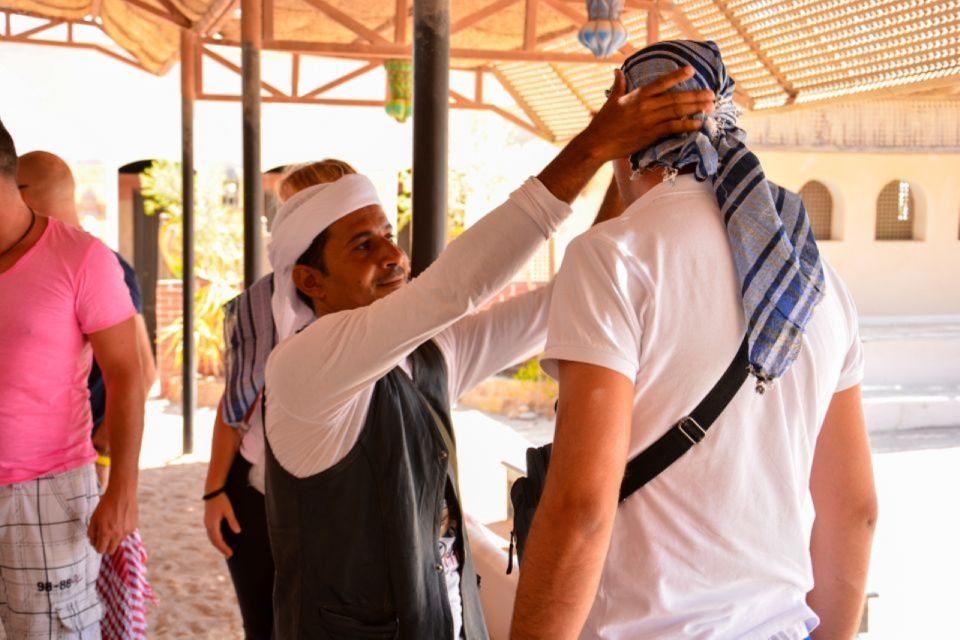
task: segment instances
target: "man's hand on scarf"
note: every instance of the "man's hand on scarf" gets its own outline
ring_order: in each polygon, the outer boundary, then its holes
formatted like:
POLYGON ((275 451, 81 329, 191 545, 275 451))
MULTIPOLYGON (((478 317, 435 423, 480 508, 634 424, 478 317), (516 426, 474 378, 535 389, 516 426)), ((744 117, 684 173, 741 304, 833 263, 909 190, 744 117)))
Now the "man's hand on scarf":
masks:
POLYGON ((672 88, 693 76, 693 67, 683 67, 631 92, 626 94, 626 78, 620 69, 615 70, 615 80, 606 102, 581 135, 582 143, 605 161, 626 157, 639 150, 647 148, 663 137, 676 134, 694 132, 701 128, 702 120, 689 118, 694 115, 713 112, 715 96, 711 90, 667 92, 672 88))
POLYGON ((102 496, 98 505, 92 516, 88 529, 88 536, 91 543, 98 553, 113 553, 117 548, 122 540, 137 528, 138 510, 135 485, 132 489, 126 488, 122 482, 112 482, 102 496))
POLYGON ((233 554, 232 550, 223 539, 222 524, 224 520, 234 534, 239 534, 241 529, 233 511, 231 502, 225 492, 204 502, 204 523, 208 538, 214 547, 223 554, 225 558, 230 558, 233 554))

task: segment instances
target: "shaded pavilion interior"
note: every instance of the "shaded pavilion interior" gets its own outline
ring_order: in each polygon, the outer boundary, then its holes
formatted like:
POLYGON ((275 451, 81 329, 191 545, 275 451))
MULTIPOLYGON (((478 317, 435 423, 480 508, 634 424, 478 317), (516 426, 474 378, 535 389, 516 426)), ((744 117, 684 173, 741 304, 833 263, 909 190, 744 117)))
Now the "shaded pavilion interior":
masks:
MULTIPOLYGON (((383 108, 387 97, 344 98, 335 90, 393 60, 414 60, 414 262, 420 271, 442 250, 446 195, 446 114, 449 108, 487 110, 548 141, 562 144, 580 130, 603 102, 612 67, 649 42, 675 38, 712 39, 718 43, 738 88, 735 99, 751 116, 788 114, 825 105, 886 101, 960 103, 960 0, 743 0, 625 0, 621 20, 629 35, 628 42, 609 58, 598 60, 578 42, 577 32, 589 18, 582 0, 92 0, 11 0, 0 6, 0 41, 91 49, 152 74, 164 75, 181 62, 184 206, 184 325, 192 325, 193 106, 196 100, 237 101, 243 103, 245 256, 245 279, 248 285, 259 271, 259 224, 263 202, 260 178, 260 104, 264 102, 383 108), (213 63, 240 77, 243 91, 233 94, 213 90, 205 83, 203 69, 213 63), (311 84, 306 68, 325 58, 346 59, 356 66, 342 75, 311 84), (267 50, 284 61, 283 73, 261 74, 260 55, 267 50), (500 84, 515 104, 508 107, 490 100, 483 89, 492 81, 500 84), (450 88, 448 68, 474 77, 472 92, 450 88)), ((194 365, 189 340, 184 343, 184 448, 192 447, 194 365)))

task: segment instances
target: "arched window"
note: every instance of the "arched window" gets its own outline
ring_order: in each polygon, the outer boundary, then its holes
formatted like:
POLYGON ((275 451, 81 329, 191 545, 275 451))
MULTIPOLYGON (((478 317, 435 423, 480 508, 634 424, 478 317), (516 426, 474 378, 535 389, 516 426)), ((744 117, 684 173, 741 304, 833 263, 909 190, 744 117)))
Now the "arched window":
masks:
POLYGON ((911 185, 903 180, 894 180, 885 185, 878 196, 876 211, 876 240, 911 240, 915 239, 914 224, 916 217, 915 201, 911 185))
POLYGON ((801 189, 799 193, 804 203, 815 238, 819 240, 832 240, 833 199, 829 189, 822 183, 816 180, 807 182, 801 189))

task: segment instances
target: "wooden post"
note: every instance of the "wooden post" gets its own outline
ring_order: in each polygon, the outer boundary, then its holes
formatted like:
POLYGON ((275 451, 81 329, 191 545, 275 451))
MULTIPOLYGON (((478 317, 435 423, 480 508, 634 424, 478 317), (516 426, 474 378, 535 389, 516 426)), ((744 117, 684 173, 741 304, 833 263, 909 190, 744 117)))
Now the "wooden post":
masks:
POLYGON ((652 45, 660 40, 659 29, 660 31, 660 18, 659 9, 657 5, 647 10, 647 46, 652 45))
POLYGON ((262 0, 241 0, 242 111, 243 159, 244 276, 244 285, 249 288, 261 274, 261 222, 263 210, 263 200, 261 170, 261 91, 260 54, 262 47, 262 0))
POLYGON ((182 403, 183 431, 182 450, 185 455, 193 452, 193 426, 196 404, 196 380, 194 328, 194 204, 195 200, 194 173, 194 106, 196 94, 196 34, 188 30, 181 30, 181 80, 182 180, 182 318, 182 403))
POLYGON ((450 0, 417 0, 414 4, 414 29, 413 74, 414 83, 413 136, 413 216, 412 221, 413 241, 412 270, 414 275, 419 274, 433 262, 445 246, 447 205, 447 175, 450 39, 450 0))

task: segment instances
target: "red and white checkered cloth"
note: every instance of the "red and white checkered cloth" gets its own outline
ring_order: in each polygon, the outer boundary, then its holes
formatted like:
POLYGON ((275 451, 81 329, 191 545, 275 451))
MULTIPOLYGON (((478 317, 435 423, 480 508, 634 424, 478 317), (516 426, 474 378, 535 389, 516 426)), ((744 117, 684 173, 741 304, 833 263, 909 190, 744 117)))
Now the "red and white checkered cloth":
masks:
POLYGON ((103 554, 100 573, 97 582, 97 590, 104 605, 105 612, 101 622, 101 632, 103 640, 144 640, 147 636, 147 627, 146 616, 148 602, 156 606, 159 602, 146 577, 147 555, 137 529, 124 539, 113 554, 103 554))

